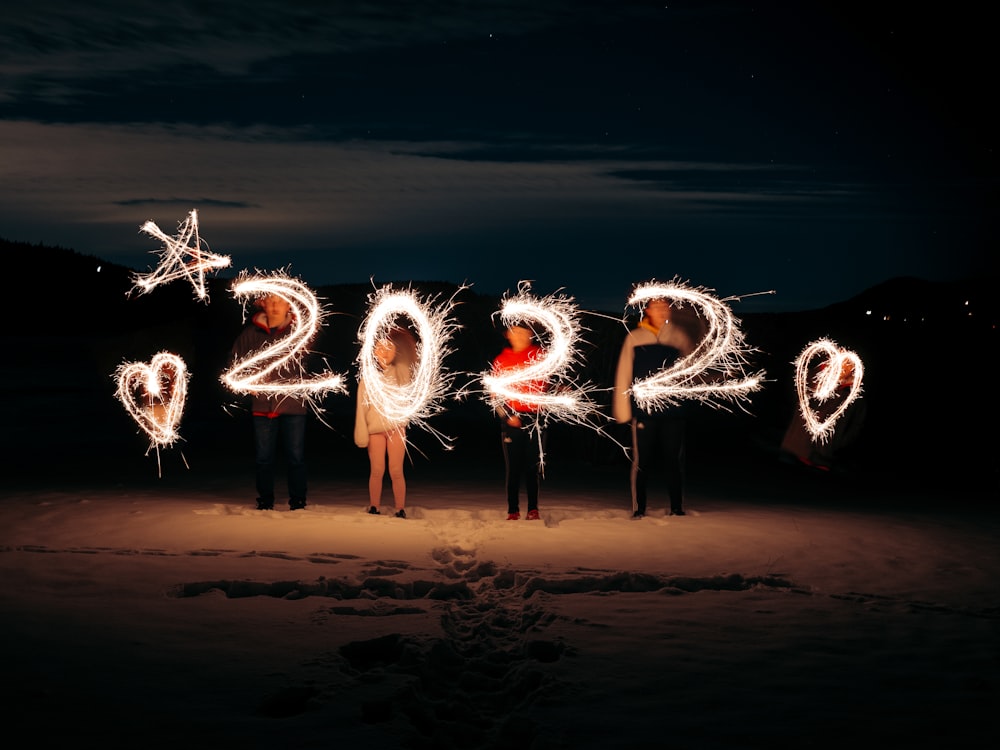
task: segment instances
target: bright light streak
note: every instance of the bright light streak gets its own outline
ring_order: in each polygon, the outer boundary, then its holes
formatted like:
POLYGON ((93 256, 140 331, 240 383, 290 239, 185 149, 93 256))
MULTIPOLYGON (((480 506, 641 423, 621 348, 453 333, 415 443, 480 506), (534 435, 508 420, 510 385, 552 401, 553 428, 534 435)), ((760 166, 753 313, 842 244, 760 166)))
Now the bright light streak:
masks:
POLYGON ((236 394, 267 393, 283 394, 304 398, 318 411, 317 399, 328 393, 337 392, 348 393, 344 376, 327 370, 306 378, 303 360, 319 331, 325 312, 310 289, 302 282, 281 272, 269 275, 253 274, 243 271, 233 283, 232 292, 237 299, 257 299, 271 295, 278 295, 289 303, 293 317, 293 330, 286 336, 234 363, 221 377, 223 384, 236 394), (298 379, 288 377, 286 373, 298 371, 298 379), (277 375, 273 382, 268 382, 270 375, 277 375))
POLYGON ((189 376, 185 363, 181 357, 169 352, 163 351, 156 354, 148 364, 144 362, 126 362, 119 366, 114 375, 117 385, 116 396, 150 440, 150 449, 170 446, 180 439, 178 428, 185 406, 189 376))
POLYGON ((638 405, 645 411, 658 411, 687 399, 693 399, 717 407, 721 406, 720 401, 738 403, 749 399, 749 395, 762 387, 764 372, 747 374, 748 357, 751 350, 745 346, 744 336, 729 306, 703 288, 692 288, 676 280, 669 283, 650 282, 637 286, 628 301, 628 305, 642 307, 651 299, 666 299, 674 307, 691 304, 707 324, 707 331, 690 354, 679 359, 670 367, 634 382, 631 391, 638 405))
POLYGON ((156 269, 146 274, 133 274, 134 290, 138 289, 142 295, 149 292, 157 286, 179 279, 187 278, 191 283, 199 300, 208 300, 205 282, 205 272, 228 267, 231 263, 230 257, 214 254, 203 248, 208 246, 199 236, 197 211, 193 209, 179 226, 176 237, 168 237, 153 221, 148 221, 141 226, 140 231, 160 240, 164 245, 159 252, 161 259, 156 269))
POLYGON ((441 402, 449 394, 454 377, 442 364, 450 352, 449 342, 459 326, 449 315, 455 303, 454 296, 439 304, 437 298, 423 299, 411 290, 396 290, 389 284, 369 294, 369 308, 364 322, 358 333, 361 349, 357 359, 360 377, 364 380, 369 403, 391 423, 415 425, 432 433, 448 448, 447 439, 429 426, 426 420, 442 410, 441 402), (404 384, 389 383, 383 376, 374 354, 377 342, 386 339, 390 330, 400 325, 399 318, 407 318, 414 325, 417 341, 417 360, 411 381, 404 384))
POLYGON ((833 436, 836 423, 852 402, 860 396, 863 376, 863 363, 855 352, 842 348, 830 339, 823 338, 809 343, 795 360, 795 384, 801 413, 807 430, 815 441, 823 443, 833 436), (813 399, 821 405, 833 398, 841 384, 842 374, 852 373, 853 379, 850 389, 833 411, 823 419, 812 408, 813 399), (821 362, 814 375, 810 377, 814 361, 825 356, 825 362, 821 362))
POLYGON ((533 331, 545 355, 516 370, 482 373, 481 381, 493 407, 511 400, 535 406, 540 417, 550 416, 563 421, 590 424, 590 418, 598 414, 599 409, 589 396, 594 388, 576 383, 573 372, 580 361, 579 344, 582 337, 578 309, 573 299, 557 293, 542 297, 532 296, 529 283, 521 281, 517 294, 504 299, 498 312, 503 328, 521 324, 533 331), (524 386, 536 382, 548 384, 544 390, 524 386))

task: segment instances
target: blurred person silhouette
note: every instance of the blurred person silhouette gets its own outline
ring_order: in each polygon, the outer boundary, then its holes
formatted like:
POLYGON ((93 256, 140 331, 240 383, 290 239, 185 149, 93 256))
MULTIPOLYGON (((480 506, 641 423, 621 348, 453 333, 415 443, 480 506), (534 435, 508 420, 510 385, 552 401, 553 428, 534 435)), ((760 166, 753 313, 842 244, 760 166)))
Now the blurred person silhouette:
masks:
POLYGON ((686 516, 683 506, 687 404, 670 405, 661 409, 645 411, 636 404, 630 392, 633 383, 671 366, 679 359, 690 354, 695 349, 691 337, 683 327, 670 321, 675 311, 669 301, 663 298, 653 298, 646 303, 641 320, 627 335, 620 350, 616 372, 612 408, 615 422, 631 426, 631 486, 633 518, 640 519, 647 514, 648 476, 654 468, 661 469, 665 474, 670 516, 686 516))
MULTIPOLYGON (((493 406, 500 420, 501 442, 505 465, 505 486, 507 502, 507 520, 520 520, 520 489, 524 487, 527 503, 526 520, 540 520, 538 502, 542 457, 545 435, 544 425, 539 421, 538 406, 527 399, 523 401, 515 399, 497 399, 493 406)), ((512 324, 503 331, 508 344, 494 359, 492 365, 493 374, 514 372, 545 356, 545 350, 535 342, 532 329, 519 324, 512 324)), ((543 392, 548 388, 544 381, 535 380, 519 384, 515 389, 527 396, 543 392)))
MULTIPOLYGON (((273 510, 275 500, 275 465, 279 440, 283 447, 287 476, 288 504, 291 511, 305 508, 307 503, 307 470, 305 454, 305 438, 308 404, 304 398, 288 394, 257 391, 250 394, 255 451, 255 479, 257 494, 257 510, 273 510)), ((258 299, 255 304, 260 309, 243 329, 232 347, 231 362, 236 363, 252 353, 265 349, 294 331, 296 321, 289 302, 278 294, 268 294, 258 299)), ((264 376, 268 384, 299 380, 302 361, 298 359, 264 376)))
MULTIPOLYGON (((392 422, 372 404, 369 395, 370 387, 363 378, 359 378, 354 435, 355 444, 360 448, 367 448, 370 465, 368 514, 380 515, 381 498, 387 462, 395 506, 395 517, 405 519, 406 483, 404 471, 404 460, 406 452, 406 422, 392 422)), ((417 362, 417 341, 410 331, 401 327, 393 327, 375 344, 374 355, 384 384, 392 386, 404 386, 411 383, 417 362)))
MULTIPOLYGON (((847 469, 849 449, 857 440, 863 429, 866 413, 865 400, 856 397, 837 420, 832 434, 825 441, 814 438, 807 428, 800 405, 795 408, 780 445, 779 457, 783 462, 801 465, 823 471, 841 471, 847 469)), ((850 395, 855 383, 855 364, 849 360, 844 359, 835 392, 830 398, 818 403, 814 410, 817 421, 823 422, 828 419, 850 395)), ((827 368, 827 363, 818 366, 817 371, 827 368)))

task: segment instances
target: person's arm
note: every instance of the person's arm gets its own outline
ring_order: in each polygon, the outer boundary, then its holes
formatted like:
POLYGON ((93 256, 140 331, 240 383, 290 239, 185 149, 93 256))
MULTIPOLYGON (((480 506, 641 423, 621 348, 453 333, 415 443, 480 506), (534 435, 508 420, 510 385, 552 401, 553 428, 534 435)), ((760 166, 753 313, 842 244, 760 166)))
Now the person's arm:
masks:
POLYGON ((689 355, 694 351, 695 346, 690 336, 686 331, 680 330, 679 342, 675 345, 679 352, 679 358, 687 357, 689 355))
POLYGON ((367 412, 369 407, 367 403, 367 395, 363 379, 359 380, 358 387, 354 433, 354 441, 358 448, 367 448, 369 441, 369 434, 367 422, 367 412))
POLYGON ((631 397, 629 391, 632 385, 633 375, 634 355, 632 335, 628 335, 622 345, 619 356, 616 372, 612 406, 614 420, 619 423, 627 423, 631 421, 632 415, 631 397))
MULTIPOLYGON (((494 394, 493 398, 491 399, 495 415, 502 420, 506 420, 510 413, 510 411, 505 400, 501 399, 494 394)), ((501 374, 504 369, 501 364, 501 356, 499 355, 491 362, 491 372, 493 376, 497 376, 501 374)))
POLYGON ((246 330, 244 329, 236 338, 231 348, 230 353, 229 365, 230 367, 242 358, 246 353, 246 345, 245 341, 246 337, 246 330))

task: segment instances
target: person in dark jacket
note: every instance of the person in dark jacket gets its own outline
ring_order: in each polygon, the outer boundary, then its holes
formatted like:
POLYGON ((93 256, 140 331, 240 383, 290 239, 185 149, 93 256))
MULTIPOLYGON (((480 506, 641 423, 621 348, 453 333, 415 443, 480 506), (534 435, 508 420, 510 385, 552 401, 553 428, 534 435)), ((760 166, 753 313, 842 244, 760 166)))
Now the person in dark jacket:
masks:
POLYGON ((647 514, 647 477, 652 468, 659 466, 665 473, 670 505, 669 515, 683 516, 684 463, 686 426, 684 405, 672 406, 656 412, 645 412, 636 405, 631 394, 632 384, 670 366, 693 351, 692 339, 683 328, 671 323, 672 309, 667 299, 650 299, 646 305, 643 316, 637 327, 628 333, 619 354, 612 408, 615 422, 631 425, 631 483, 633 518, 639 519, 647 514))
MULTIPOLYGON (((255 446, 255 473, 258 510, 273 510, 275 499, 274 478, 277 449, 279 441, 283 444, 287 475, 288 504, 291 511, 307 507, 307 470, 305 456, 305 434, 308 405, 304 398, 285 393, 268 391, 257 391, 250 394, 255 446)), ((255 352, 265 349, 292 332, 296 324, 289 302, 279 295, 269 294, 256 302, 260 308, 237 338, 232 349, 232 361, 237 362, 255 352)), ((269 384, 298 378, 299 362, 276 370, 265 377, 269 384)))

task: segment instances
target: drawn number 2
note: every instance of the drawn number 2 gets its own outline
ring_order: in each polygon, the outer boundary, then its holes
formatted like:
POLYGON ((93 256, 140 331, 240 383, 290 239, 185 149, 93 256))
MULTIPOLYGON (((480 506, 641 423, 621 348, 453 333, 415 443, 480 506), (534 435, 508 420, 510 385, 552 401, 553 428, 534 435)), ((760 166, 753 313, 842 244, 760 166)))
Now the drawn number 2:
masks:
POLYGON ((544 328, 548 335, 548 344, 545 348, 545 353, 517 370, 491 373, 482 377, 485 388, 494 398, 531 404, 540 409, 577 409, 581 401, 577 395, 561 390, 554 393, 546 392, 547 384, 565 377, 573 365, 575 352, 574 346, 580 326, 566 305, 543 304, 522 291, 518 297, 506 300, 501 310, 501 317, 505 325, 533 322, 544 328))
POLYGON ((248 354, 233 364, 221 377, 223 384, 235 393, 264 393, 294 395, 308 398, 335 391, 347 392, 344 376, 328 370, 308 378, 303 370, 302 359, 319 329, 321 320, 320 306, 314 294, 301 282, 284 275, 278 274, 269 276, 243 276, 233 285, 232 292, 238 298, 258 298, 274 295, 288 301, 295 319, 292 332, 266 347, 248 354), (301 378, 287 378, 284 374, 290 368, 298 368, 301 378), (271 376, 282 371, 282 378, 271 380, 271 376))
POLYGON ((743 399, 761 387, 762 374, 747 375, 744 370, 746 355, 742 333, 729 307, 720 300, 698 289, 693 289, 678 283, 661 284, 651 283, 638 287, 629 300, 629 305, 642 306, 651 299, 666 299, 674 305, 692 304, 707 323, 707 332, 696 345, 691 353, 678 359, 673 365, 634 382, 631 389, 637 403, 645 410, 657 410, 676 404, 685 399, 693 399, 710 402, 717 399, 736 401, 743 399))

